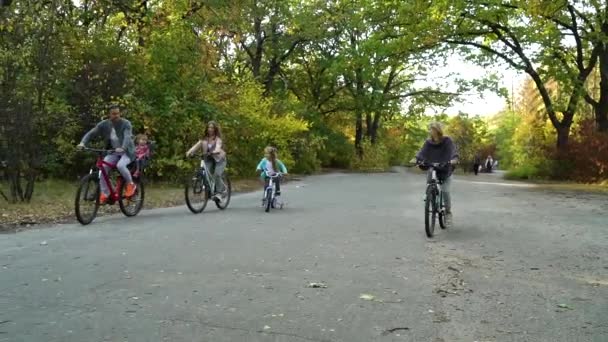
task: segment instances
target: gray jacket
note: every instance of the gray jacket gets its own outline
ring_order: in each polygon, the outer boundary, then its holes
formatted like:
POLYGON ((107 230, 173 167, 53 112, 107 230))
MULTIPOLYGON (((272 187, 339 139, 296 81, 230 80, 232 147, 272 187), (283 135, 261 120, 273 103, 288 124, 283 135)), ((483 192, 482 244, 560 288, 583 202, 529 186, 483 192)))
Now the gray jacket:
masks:
MULTIPOLYGON (((420 151, 417 153, 416 158, 423 161, 430 163, 446 163, 454 159, 458 158, 458 154, 457 149, 455 145, 452 140, 448 137, 443 137, 439 143, 436 143, 429 139, 425 142, 420 151)), ((451 176, 454 168, 451 167, 443 173, 447 173, 447 176, 451 176)))
POLYGON ((120 145, 125 150, 126 154, 131 160, 135 160, 135 147, 132 132, 132 126, 130 121, 121 118, 118 122, 114 123, 111 120, 107 119, 100 122, 92 129, 83 136, 81 143, 86 145, 90 140, 96 137, 102 137, 105 141, 108 147, 111 148, 111 141, 110 141, 112 129, 114 127, 120 145))

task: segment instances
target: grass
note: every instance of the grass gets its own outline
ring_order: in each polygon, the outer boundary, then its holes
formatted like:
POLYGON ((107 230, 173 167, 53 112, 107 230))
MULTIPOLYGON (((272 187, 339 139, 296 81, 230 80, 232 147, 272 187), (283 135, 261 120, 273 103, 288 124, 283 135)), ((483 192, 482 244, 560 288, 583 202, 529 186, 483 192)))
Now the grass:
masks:
POLYGON ((547 180, 534 176, 538 173, 537 169, 531 166, 523 166, 509 171, 505 174, 504 178, 508 180, 523 181, 541 186, 545 189, 590 192, 608 192, 608 180, 598 183, 582 183, 563 181, 555 181, 547 180))
MULTIPOLYGON (((30 203, 9 204, 4 199, 0 199, 0 230, 13 230, 20 227, 27 227, 35 224, 46 223, 71 222, 75 221, 74 210, 74 201, 78 182, 73 182, 61 180, 47 180, 36 183, 34 195, 30 203)), ((147 183, 146 188, 146 195, 144 208, 155 208, 175 206, 184 204, 184 189, 182 185, 166 183, 147 183)), ((259 179, 232 180, 232 192, 247 192, 260 189, 259 179)), ((100 213, 113 213, 118 212, 118 205, 101 207, 100 213)))

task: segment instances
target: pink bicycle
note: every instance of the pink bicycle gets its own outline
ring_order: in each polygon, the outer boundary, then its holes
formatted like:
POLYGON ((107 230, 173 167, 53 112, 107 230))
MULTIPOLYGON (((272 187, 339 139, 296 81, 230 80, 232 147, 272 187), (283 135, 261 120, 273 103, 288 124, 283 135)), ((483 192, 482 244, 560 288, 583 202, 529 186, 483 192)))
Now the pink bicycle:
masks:
MULTIPOLYGON (((110 150, 86 148, 84 150, 96 153, 97 159, 94 167, 91 168, 89 174, 81 178, 75 200, 75 213, 78 220, 81 224, 86 225, 92 222, 96 217, 100 204, 100 179, 103 177, 107 184, 110 192, 106 204, 112 205, 118 202, 121 212, 125 215, 129 217, 137 215, 143 207, 144 195, 144 187, 141 174, 137 177, 133 177, 133 181, 136 185, 136 190, 132 197, 127 197, 124 195, 126 191, 126 185, 119 173, 113 185, 111 175, 107 173, 103 166, 108 166, 115 171, 116 165, 103 160, 104 156, 114 152, 114 150, 110 150)), ((135 170, 132 163, 129 168, 132 175, 135 170)))

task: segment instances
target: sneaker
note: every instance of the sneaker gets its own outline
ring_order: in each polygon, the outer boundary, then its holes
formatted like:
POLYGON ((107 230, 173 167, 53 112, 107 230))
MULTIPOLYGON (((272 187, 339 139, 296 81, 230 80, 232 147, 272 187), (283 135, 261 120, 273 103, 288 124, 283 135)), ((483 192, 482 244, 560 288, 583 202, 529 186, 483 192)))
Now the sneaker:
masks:
POLYGON ((125 193, 125 197, 131 197, 135 194, 137 186, 132 182, 128 184, 127 184, 125 193))
POLYGON ((99 199, 99 204, 101 205, 106 204, 107 200, 108 200, 108 196, 106 194, 102 193, 101 192, 99 199))

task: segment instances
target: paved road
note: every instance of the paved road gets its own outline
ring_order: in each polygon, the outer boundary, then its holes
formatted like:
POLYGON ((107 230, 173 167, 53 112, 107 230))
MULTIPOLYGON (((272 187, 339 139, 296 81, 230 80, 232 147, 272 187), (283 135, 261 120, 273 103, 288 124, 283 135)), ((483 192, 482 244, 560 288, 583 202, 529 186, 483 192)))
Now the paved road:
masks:
POLYGON ((548 191, 528 186, 503 182, 491 175, 460 177, 454 181, 455 216, 454 227, 429 241, 424 235, 422 209, 423 175, 402 172, 370 175, 338 174, 310 177, 285 186, 289 207, 267 214, 257 207, 259 192, 236 196, 227 212, 212 209, 201 215, 191 215, 184 207, 146 211, 131 220, 120 216, 103 218, 86 227, 70 224, 0 236, 0 341, 431 341, 608 341, 608 199, 606 195, 548 191), (306 288, 310 282, 324 282, 328 288, 306 288))

